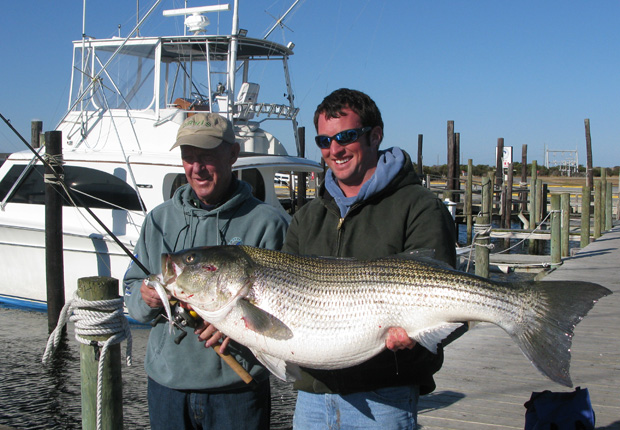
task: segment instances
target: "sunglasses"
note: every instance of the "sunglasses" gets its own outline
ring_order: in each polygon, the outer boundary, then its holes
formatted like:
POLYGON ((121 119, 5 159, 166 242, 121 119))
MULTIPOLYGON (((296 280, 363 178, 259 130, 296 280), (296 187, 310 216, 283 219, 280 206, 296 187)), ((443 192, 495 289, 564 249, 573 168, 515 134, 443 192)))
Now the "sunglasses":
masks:
POLYGON ((344 146, 356 141, 363 135, 372 129, 372 127, 366 127, 355 129, 350 129, 342 131, 330 137, 331 136, 320 135, 315 137, 315 141, 318 147, 322 149, 326 149, 330 147, 332 141, 334 140, 340 145, 344 146))

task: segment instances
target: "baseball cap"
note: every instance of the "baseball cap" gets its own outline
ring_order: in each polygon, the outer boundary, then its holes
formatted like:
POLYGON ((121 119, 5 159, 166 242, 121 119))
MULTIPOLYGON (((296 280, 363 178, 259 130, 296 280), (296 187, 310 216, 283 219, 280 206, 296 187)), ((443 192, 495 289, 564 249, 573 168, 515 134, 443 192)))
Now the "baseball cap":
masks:
POLYGON ((177 134, 177 139, 171 150, 180 145, 188 145, 207 149, 217 148, 223 141, 231 144, 235 142, 235 137, 232 125, 230 121, 218 114, 214 113, 209 113, 205 114, 201 113, 195 114, 187 118, 180 127, 177 134))

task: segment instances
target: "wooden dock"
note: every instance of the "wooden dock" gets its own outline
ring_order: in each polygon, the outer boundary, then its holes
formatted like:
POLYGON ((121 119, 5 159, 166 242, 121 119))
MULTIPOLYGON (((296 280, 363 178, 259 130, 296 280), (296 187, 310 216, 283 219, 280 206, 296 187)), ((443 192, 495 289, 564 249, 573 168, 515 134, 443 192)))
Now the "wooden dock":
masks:
MULTIPOLYGON (((570 389, 554 383, 539 373, 504 331, 494 325, 482 323, 446 348, 444 366, 436 376, 437 390, 429 395, 420 397, 419 412, 419 430, 453 429, 457 430, 524 429, 525 404, 533 391, 572 391, 570 389)), ((620 335, 617 329, 620 325, 620 228, 616 227, 572 257, 565 259, 562 265, 543 279, 552 280, 584 280, 598 283, 612 290, 614 294, 601 299, 576 329, 572 349, 571 373, 574 386, 588 388, 596 417, 596 428, 603 430, 620 429, 620 335)))

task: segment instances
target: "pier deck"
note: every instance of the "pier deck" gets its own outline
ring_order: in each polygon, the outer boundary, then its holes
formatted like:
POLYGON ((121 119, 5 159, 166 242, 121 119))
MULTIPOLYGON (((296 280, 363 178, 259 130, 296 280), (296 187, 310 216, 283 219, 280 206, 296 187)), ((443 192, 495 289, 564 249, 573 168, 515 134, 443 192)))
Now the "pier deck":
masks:
MULTIPOLYGON (((525 404, 533 391, 573 391, 568 388, 556 384, 539 373, 503 330, 491 324, 482 323, 446 348, 444 366, 436 376, 437 390, 429 395, 420 397, 419 414, 419 429, 430 430, 443 429, 474 430, 497 429, 524 429, 525 404)), ((620 429, 620 336, 617 329, 620 323, 620 227, 617 226, 570 258, 565 259, 563 265, 546 276, 544 280, 581 280, 599 283, 613 291, 612 295, 600 300, 576 329, 572 347, 571 374, 574 385, 588 388, 596 417, 596 429, 620 429)))

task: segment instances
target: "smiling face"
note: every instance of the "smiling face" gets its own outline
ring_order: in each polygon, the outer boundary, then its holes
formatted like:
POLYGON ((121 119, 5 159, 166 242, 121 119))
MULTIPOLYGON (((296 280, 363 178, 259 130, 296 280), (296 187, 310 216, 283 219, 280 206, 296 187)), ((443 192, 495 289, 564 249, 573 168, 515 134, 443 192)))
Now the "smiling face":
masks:
POLYGON ((181 152, 183 165, 188 182, 196 194, 200 201, 207 205, 219 204, 226 195, 232 179, 232 166, 237 159, 240 149, 239 144, 235 143, 233 144, 223 143, 212 149, 205 149, 188 145, 181 145, 181 152))
MULTIPOLYGON (((329 148, 321 149, 322 156, 326 163, 333 173, 341 190, 348 197, 357 195, 361 187, 375 172, 378 160, 378 149, 382 136, 382 127, 376 126, 369 132, 364 134, 356 141, 343 146, 332 140, 329 148)), ((360 116, 348 108, 343 108, 339 117, 328 118, 325 114, 319 114, 317 125, 317 135, 332 136, 344 130, 362 128, 363 126, 360 116)))

